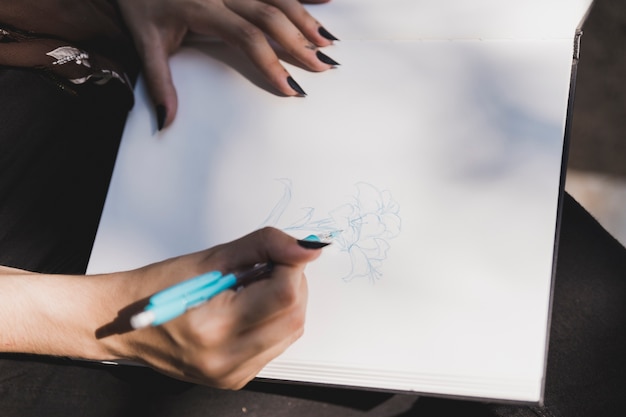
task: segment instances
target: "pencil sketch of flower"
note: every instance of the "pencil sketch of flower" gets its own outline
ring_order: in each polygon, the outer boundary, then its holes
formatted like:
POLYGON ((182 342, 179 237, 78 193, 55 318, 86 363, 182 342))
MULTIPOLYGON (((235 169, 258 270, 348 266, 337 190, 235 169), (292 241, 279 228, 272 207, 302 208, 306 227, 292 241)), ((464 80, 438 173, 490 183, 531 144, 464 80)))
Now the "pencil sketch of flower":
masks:
MULTIPOLYGON (((343 278, 346 282, 358 278, 364 278, 374 282, 382 277, 381 267, 390 248, 389 241, 399 235, 401 228, 401 219, 399 213, 399 206, 388 190, 380 190, 369 183, 361 182, 356 184, 356 192, 352 200, 330 211, 327 215, 315 220, 315 209, 310 207, 301 208, 299 217, 288 225, 282 230, 305 230, 317 233, 329 233, 341 231, 334 239, 334 243, 349 256, 351 269, 343 278)), ((285 188, 282 196, 262 225, 278 226, 279 222, 290 204, 292 193, 292 185, 289 179, 279 179, 285 188)))
POLYGON ((396 237, 400 233, 401 223, 398 205, 392 198, 388 190, 381 191, 367 183, 357 183, 357 191, 353 202, 343 205, 332 211, 330 215, 337 229, 342 231, 336 240, 340 247, 350 255, 352 270, 344 279, 349 280, 362 277, 375 281, 382 276, 380 269, 390 247, 388 241, 396 237))

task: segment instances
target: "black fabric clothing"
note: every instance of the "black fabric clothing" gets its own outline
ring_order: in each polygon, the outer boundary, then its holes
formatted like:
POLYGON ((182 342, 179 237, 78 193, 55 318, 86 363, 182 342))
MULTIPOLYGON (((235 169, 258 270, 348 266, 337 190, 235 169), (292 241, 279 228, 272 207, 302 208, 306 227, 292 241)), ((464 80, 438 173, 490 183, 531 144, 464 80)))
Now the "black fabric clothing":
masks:
POLYGON ((79 95, 69 94, 40 72, 5 68, 0 68, 0 264, 40 272, 80 274, 85 270, 116 155, 124 124, 131 102, 127 97, 126 88, 119 83, 104 87, 87 84, 78 87, 79 95))
MULTIPOLYGON (((98 365, 62 359, 0 353, 0 415, 4 417, 51 416, 272 416, 324 417, 329 416, 427 417, 438 416, 510 417, 525 416, 561 417, 594 416, 608 417, 625 415, 621 398, 626 388, 626 250, 569 196, 564 199, 556 272, 544 407, 489 404, 354 390, 254 382, 240 392, 223 391, 173 380, 146 368, 98 365)), ((80 274, 84 272, 102 208, 128 106, 118 105, 124 94, 113 87, 86 89, 78 96, 67 94, 35 72, 0 69, 0 264, 41 272, 80 274)))

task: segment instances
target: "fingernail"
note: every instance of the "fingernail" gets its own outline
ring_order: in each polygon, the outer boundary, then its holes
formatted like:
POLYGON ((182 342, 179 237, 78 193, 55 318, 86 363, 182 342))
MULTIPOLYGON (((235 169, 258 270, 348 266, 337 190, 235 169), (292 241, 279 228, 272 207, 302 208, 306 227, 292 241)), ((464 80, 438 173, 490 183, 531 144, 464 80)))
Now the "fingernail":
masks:
POLYGON ((298 240, 297 242, 300 246, 305 248, 308 249, 320 249, 331 244, 328 242, 316 241, 302 240, 298 240))
POLYGON ((329 32, 323 27, 320 26, 318 30, 318 33, 323 37, 329 40, 334 41, 338 41, 339 39, 337 38, 329 32))
POLYGON ((340 64, 331 58, 320 51, 317 51, 316 54, 319 60, 329 65, 335 66, 340 65, 340 64))
POLYGON ((288 83, 292 89, 302 96, 306 96, 306 94, 305 92, 295 80, 290 76, 287 79, 288 83))
POLYGON ((156 106, 156 110, 157 126, 159 131, 163 129, 165 122, 165 121, 167 114, 166 109, 164 105, 158 105, 156 106))

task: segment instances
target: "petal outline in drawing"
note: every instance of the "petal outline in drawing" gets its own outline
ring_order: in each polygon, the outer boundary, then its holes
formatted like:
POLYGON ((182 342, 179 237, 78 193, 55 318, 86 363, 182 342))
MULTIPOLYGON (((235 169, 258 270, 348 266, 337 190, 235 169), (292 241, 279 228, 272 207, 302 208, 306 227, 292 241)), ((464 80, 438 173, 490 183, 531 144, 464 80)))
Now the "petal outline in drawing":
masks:
MULTIPOLYGON (((346 252, 350 259, 352 270, 341 279, 348 281, 358 278, 365 278, 374 282, 382 277, 382 266, 390 247, 388 240, 395 238, 400 234, 401 226, 400 209, 398 204, 392 197, 388 190, 381 191, 371 184, 364 182, 355 183, 356 191, 352 201, 338 206, 328 213, 328 217, 314 219, 315 209, 311 207, 303 207, 304 214, 284 229, 289 231, 298 230, 305 230, 319 233, 330 232, 340 230, 341 232, 335 239, 335 243, 342 252, 346 252)), ((291 180, 281 179, 280 181, 285 187, 284 194, 265 221, 264 225, 277 226, 292 199, 291 180)))

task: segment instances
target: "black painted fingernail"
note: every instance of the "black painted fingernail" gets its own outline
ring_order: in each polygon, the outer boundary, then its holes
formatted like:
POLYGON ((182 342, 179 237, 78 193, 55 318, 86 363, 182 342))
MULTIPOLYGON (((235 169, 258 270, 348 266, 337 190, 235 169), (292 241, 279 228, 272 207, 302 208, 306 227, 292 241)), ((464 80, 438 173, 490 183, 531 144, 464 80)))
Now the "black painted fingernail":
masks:
POLYGON ((330 244, 330 242, 313 241, 305 240, 298 240, 297 242, 300 246, 305 248, 308 249, 320 249, 330 244))
POLYGON ((292 89, 302 96, 306 96, 306 93, 294 79, 290 76, 287 79, 288 83, 292 89))
POLYGON ((329 65, 335 66, 340 65, 340 64, 331 58, 320 51, 317 51, 316 54, 319 60, 329 65))
POLYGON ((338 41, 339 39, 337 38, 329 32, 323 27, 320 26, 318 30, 318 33, 323 37, 329 40, 334 41, 338 41))
POLYGON ((157 126, 159 131, 163 129, 165 122, 165 121, 167 114, 166 109, 164 105, 158 105, 156 106, 156 110, 157 126))

